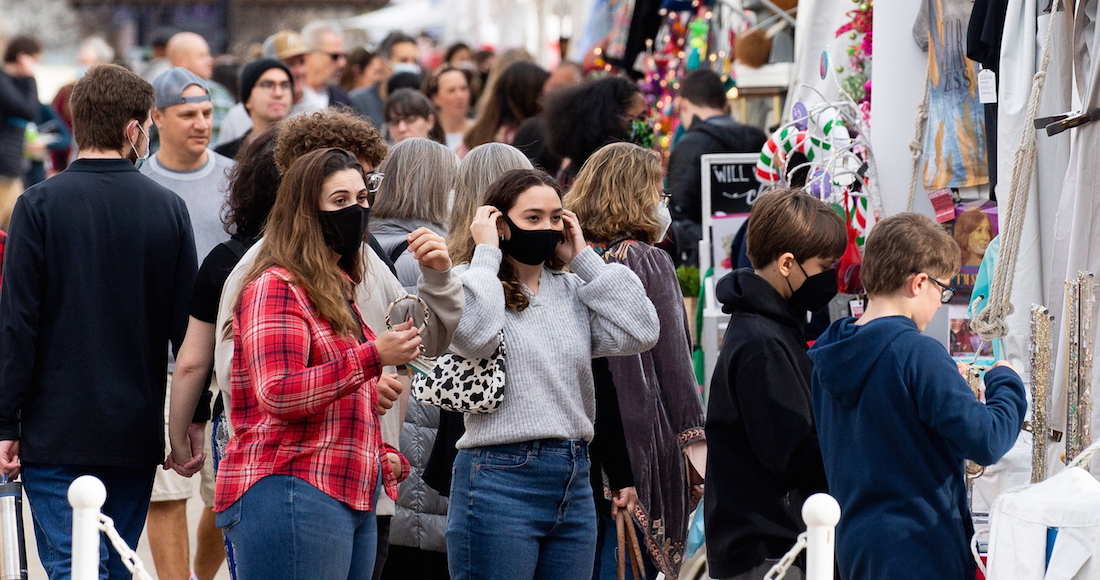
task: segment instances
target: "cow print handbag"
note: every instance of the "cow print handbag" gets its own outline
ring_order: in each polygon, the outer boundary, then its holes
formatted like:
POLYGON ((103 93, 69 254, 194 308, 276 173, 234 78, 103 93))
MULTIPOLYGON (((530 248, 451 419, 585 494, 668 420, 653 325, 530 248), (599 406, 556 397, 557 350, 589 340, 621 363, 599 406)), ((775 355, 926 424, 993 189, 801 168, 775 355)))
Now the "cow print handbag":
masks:
POLYGON ((501 330, 497 349, 486 359, 465 358, 451 352, 445 353, 437 358, 433 369, 427 374, 416 373, 412 379, 412 394, 419 402, 454 412, 474 414, 483 414, 495 412, 503 402, 505 382, 505 361, 506 351, 503 332, 501 330))

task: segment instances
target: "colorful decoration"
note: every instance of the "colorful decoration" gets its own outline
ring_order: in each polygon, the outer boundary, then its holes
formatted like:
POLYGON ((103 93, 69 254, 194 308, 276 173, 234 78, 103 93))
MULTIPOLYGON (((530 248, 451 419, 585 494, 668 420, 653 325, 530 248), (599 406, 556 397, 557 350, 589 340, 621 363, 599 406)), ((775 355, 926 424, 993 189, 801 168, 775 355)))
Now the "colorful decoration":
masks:
POLYGON ((729 98, 737 98, 736 82, 732 75, 733 53, 721 47, 732 46, 736 32, 716 19, 714 3, 704 0, 692 0, 688 10, 674 10, 684 7, 685 3, 665 3, 659 13, 664 20, 653 40, 647 41, 646 50, 639 57, 643 78, 638 84, 651 108, 652 122, 655 132, 655 148, 665 156, 670 151, 676 135, 681 131, 678 117, 675 113, 674 101, 683 78, 688 72, 701 68, 710 68, 719 74, 725 82, 729 98))
POLYGON ((852 0, 857 4, 857 8, 847 13, 851 20, 836 31, 835 38, 846 36, 849 44, 846 50, 848 57, 848 65, 838 67, 838 71, 841 90, 857 104, 864 126, 869 128, 870 120, 871 73, 873 8, 873 0, 852 0))
POLYGON ((774 185, 786 179, 786 168, 787 162, 793 153, 803 153, 811 163, 816 156, 816 151, 811 145, 810 133, 800 130, 793 126, 784 126, 773 133, 766 142, 762 150, 755 169, 755 176, 762 186, 774 185))
POLYGON ((688 26, 688 44, 690 51, 686 63, 686 70, 695 70, 700 68, 701 64, 705 61, 707 53, 707 39, 709 32, 710 26, 708 18, 695 18, 688 26))
POLYGON ((808 126, 809 114, 804 102, 798 101, 792 106, 792 121, 799 130, 807 130, 808 126))

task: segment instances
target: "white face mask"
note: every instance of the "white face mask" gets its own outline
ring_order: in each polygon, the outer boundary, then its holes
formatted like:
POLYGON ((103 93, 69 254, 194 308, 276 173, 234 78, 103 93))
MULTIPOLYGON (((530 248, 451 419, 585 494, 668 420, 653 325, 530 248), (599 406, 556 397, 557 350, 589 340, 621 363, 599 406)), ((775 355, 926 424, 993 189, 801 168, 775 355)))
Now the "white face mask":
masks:
POLYGON ((130 140, 132 148, 137 158, 135 160, 135 167, 141 168, 145 161, 147 161, 150 155, 151 139, 139 123, 137 127, 142 134, 146 139, 146 151, 144 155, 139 154, 135 144, 133 140, 130 140))
POLYGON ((672 219, 667 200, 662 200, 662 202, 658 205, 656 218, 661 228, 660 233, 658 237, 658 241, 663 240, 667 234, 672 223, 672 219))
POLYGON ((421 69, 419 65, 414 63, 393 63, 393 74, 406 73, 411 73, 419 75, 421 73, 421 69))

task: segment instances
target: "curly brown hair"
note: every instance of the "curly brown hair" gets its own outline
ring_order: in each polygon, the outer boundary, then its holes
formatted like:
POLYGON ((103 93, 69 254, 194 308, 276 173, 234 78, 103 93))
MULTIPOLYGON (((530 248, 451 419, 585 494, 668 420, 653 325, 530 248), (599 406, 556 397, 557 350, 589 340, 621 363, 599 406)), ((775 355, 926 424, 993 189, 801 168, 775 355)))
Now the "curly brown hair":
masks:
POLYGON ((229 175, 230 190, 225 206, 224 222, 226 231, 231 234, 241 232, 251 235, 259 235, 275 202, 275 196, 281 182, 281 176, 274 164, 274 151, 281 125, 276 126, 248 141, 241 149, 241 154, 229 175))
POLYGON ((283 121, 275 149, 275 163, 281 173, 285 174, 297 159, 308 153, 319 149, 340 148, 349 151, 361 161, 376 169, 387 154, 387 145, 378 131, 371 123, 352 110, 344 109, 318 111, 307 115, 299 115, 283 121))

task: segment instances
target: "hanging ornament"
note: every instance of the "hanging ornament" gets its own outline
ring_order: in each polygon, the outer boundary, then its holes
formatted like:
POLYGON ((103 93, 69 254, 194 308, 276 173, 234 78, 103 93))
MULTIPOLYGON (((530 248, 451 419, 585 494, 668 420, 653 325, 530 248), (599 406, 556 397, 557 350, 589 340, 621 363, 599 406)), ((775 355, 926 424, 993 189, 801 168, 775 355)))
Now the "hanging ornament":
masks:
POLYGON ((808 183, 809 185, 809 192, 816 197, 827 202, 832 195, 832 183, 828 172, 821 168, 815 168, 808 183))
POLYGON ((792 108, 792 119, 797 129, 803 131, 807 130, 808 126, 809 114, 806 105, 800 101, 796 101, 792 108))

